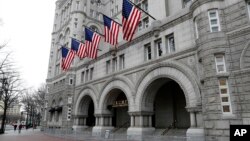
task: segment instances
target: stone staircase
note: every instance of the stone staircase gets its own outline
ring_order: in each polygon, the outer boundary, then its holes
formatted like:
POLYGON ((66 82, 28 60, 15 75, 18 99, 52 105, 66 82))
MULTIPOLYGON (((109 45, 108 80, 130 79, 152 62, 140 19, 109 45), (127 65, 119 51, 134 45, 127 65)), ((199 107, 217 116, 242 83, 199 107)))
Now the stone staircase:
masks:
POLYGON ((155 129, 155 132, 151 135, 156 136, 180 136, 185 137, 186 135, 186 133, 187 129, 179 129, 173 128, 175 129, 155 129))
POLYGON ((185 137, 186 135, 186 133, 187 129, 170 129, 162 136, 174 136, 185 137))

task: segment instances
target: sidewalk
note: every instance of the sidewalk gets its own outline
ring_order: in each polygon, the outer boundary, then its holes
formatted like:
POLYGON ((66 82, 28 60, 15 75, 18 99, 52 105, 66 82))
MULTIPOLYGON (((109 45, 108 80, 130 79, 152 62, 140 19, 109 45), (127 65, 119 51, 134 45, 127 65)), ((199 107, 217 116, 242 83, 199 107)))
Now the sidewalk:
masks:
POLYGON ((23 129, 19 135, 18 131, 17 129, 14 133, 14 130, 6 131, 5 134, 0 135, 0 141, 63 141, 61 140, 66 141, 76 141, 74 140, 68 139, 66 140, 58 137, 52 136, 47 135, 40 131, 40 129, 27 129, 29 130, 23 129))

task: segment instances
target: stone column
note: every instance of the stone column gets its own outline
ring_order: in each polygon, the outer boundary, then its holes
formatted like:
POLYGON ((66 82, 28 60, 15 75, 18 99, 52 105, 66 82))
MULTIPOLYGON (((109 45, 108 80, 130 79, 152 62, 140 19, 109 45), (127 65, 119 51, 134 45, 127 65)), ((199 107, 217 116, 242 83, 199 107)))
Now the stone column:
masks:
MULTIPOLYGON (((187 141, 199 140, 200 141, 205 141, 205 134, 204 127, 198 127, 197 125, 197 121, 196 114, 200 112, 202 112, 202 107, 200 106, 195 107, 187 108, 187 110, 190 114, 190 126, 192 127, 188 128, 188 129, 186 133, 186 136, 190 138, 187 139, 187 141)), ((202 120, 201 118, 200 120, 202 120)))
POLYGON ((130 119, 131 117, 131 121, 130 126, 133 127, 135 126, 135 122, 134 119, 135 121, 135 116, 131 115, 130 119))
POLYGON ((156 129, 152 127, 152 118, 153 112, 144 111, 146 112, 144 112, 140 111, 138 112, 131 112, 129 113, 131 117, 130 116, 131 120, 131 124, 127 131, 127 135, 132 135, 130 136, 137 135, 135 136, 140 135, 151 135, 155 130, 156 129))
POLYGON ((92 135, 95 136, 101 136, 106 130, 110 130, 110 131, 115 127, 112 127, 112 115, 108 113, 109 114, 96 114, 96 119, 97 123, 95 127, 93 127, 92 131, 92 135))
POLYGON ((94 126, 99 126, 99 117, 96 117, 96 125, 94 126))
POLYGON ((140 125, 139 123, 140 127, 141 127, 145 126, 143 124, 143 116, 141 114, 139 118, 140 120, 140 125))
POLYGON ((149 127, 152 127, 152 115, 149 115, 148 118, 149 123, 149 127))
POLYGON ((112 116, 110 116, 109 119, 109 126, 112 126, 112 116))
POLYGON ((195 112, 190 112, 190 121, 191 127, 195 128, 196 127, 197 127, 196 119, 195 112))
POLYGON ((100 125, 103 126, 104 126, 104 117, 100 117, 100 125))

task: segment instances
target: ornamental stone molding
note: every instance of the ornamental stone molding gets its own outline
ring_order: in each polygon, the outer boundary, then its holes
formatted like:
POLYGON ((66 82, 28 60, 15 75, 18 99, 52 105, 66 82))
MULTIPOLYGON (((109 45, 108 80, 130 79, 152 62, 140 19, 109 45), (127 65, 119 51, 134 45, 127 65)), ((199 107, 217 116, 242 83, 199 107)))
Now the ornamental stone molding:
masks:
POLYGON ((109 111, 107 109, 107 103, 109 99, 112 99, 112 95, 109 95, 109 92, 112 90, 117 89, 121 90, 125 94, 128 101, 129 112, 131 109, 132 111, 133 103, 134 103, 133 92, 131 91, 131 87, 126 83, 123 81, 119 79, 116 79, 112 81, 105 85, 101 91, 100 99, 99 104, 99 108, 97 112, 98 113, 102 114, 109 113, 109 111))
MULTIPOLYGON (((189 68, 184 66, 185 65, 174 61, 169 61, 171 62, 164 63, 160 63, 150 68, 143 74, 139 80, 136 85, 136 90, 137 90, 136 94, 135 103, 137 104, 136 109, 137 107, 136 111, 143 111, 152 110, 145 107, 145 101, 143 101, 148 96, 146 95, 145 94, 147 89, 150 85, 152 83, 156 80, 160 78, 168 78, 173 80, 178 83, 182 90, 183 90, 186 100, 186 108, 195 107, 201 105, 201 99, 199 87, 196 75, 189 68)), ((150 106, 153 107, 153 105, 150 106)))
POLYGON ((98 107, 98 103, 97 92, 94 88, 95 87, 87 86, 85 88, 84 86, 76 98, 74 113, 74 115, 76 115, 81 114, 78 112, 82 112, 86 111, 86 109, 89 105, 89 103, 91 101, 88 101, 89 99, 85 97, 89 96, 93 101, 95 109, 98 107), (87 100, 88 102, 82 102, 82 100, 87 100), (85 108, 85 109, 81 109, 84 108, 85 108), (82 104, 84 105, 81 105, 82 104))
POLYGON ((243 69, 250 68, 250 41, 248 41, 245 46, 241 54, 240 59, 240 69, 243 69))

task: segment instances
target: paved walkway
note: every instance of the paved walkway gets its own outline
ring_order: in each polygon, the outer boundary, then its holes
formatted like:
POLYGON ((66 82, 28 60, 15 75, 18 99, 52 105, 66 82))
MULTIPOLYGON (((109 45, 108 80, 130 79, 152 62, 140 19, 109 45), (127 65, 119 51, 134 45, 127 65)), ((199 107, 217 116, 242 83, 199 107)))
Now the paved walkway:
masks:
POLYGON ((24 131, 23 129, 19 135, 18 130, 14 132, 14 130, 6 131, 5 134, 0 135, 0 141, 75 141, 77 140, 65 139, 61 138, 47 135, 41 132, 40 129, 34 129, 36 130, 30 129, 26 130, 25 128, 24 131))

